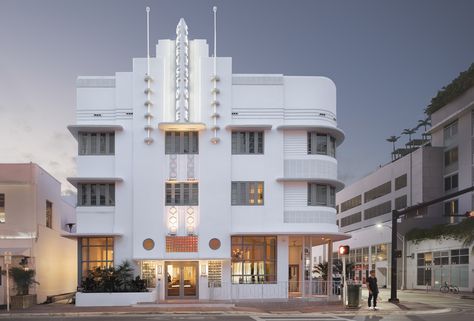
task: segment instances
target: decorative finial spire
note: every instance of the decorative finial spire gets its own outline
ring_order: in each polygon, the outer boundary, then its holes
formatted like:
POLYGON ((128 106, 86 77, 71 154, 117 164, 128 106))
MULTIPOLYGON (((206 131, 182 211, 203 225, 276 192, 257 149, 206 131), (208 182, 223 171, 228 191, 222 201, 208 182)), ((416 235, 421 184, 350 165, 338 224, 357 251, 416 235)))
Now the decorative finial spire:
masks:
POLYGON ((175 115, 176 121, 182 121, 189 122, 189 91, 188 87, 189 81, 189 53, 188 30, 185 20, 181 18, 177 26, 176 31, 176 102, 175 109, 176 113, 175 115))

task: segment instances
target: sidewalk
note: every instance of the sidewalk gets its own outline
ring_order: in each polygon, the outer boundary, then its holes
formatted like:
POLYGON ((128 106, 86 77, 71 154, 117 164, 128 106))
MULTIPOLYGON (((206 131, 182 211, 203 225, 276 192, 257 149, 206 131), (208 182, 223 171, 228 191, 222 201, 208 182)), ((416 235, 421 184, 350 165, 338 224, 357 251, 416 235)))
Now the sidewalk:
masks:
POLYGON ((71 304, 57 303, 36 306, 23 310, 13 310, 8 313, 4 310, 0 310, 0 319, 18 316, 37 316, 41 315, 58 316, 103 315, 126 314, 168 314, 172 313, 199 314, 245 314, 249 315, 272 314, 290 314, 313 313, 344 314, 358 315, 387 314, 417 314, 448 313, 452 305, 451 300, 460 300, 460 296, 455 297, 434 293, 428 293, 421 291, 399 291, 399 298, 401 303, 397 305, 387 302, 390 295, 390 290, 382 289, 380 294, 382 299, 378 302, 379 311, 368 311, 367 306, 367 290, 363 291, 361 303, 361 307, 357 309, 344 308, 341 302, 312 301, 301 299, 296 299, 288 301, 274 301, 260 300, 233 302, 198 302, 147 304, 143 304, 127 307, 77 307, 71 304))

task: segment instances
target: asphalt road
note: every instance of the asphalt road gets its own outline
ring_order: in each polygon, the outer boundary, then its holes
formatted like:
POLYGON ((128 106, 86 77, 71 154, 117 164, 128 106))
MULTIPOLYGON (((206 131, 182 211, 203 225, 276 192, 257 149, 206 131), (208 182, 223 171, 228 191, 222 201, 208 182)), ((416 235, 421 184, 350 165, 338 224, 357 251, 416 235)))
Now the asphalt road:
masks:
POLYGON ((200 314, 192 315, 171 315, 167 314, 145 315, 125 315, 103 316, 91 316, 69 317, 59 316, 55 317, 47 316, 34 316, 22 317, 18 315, 10 320, 22 320, 27 321, 36 320, 95 321, 145 321, 149 320, 164 321, 364 321, 368 320, 375 321, 444 321, 448 320, 465 321, 470 321, 474 320, 474 306, 467 305, 465 308, 455 308, 454 311, 448 313, 434 314, 402 315, 397 314, 389 315, 385 315, 377 312, 369 313, 362 315, 338 314, 286 315, 261 315, 257 316, 237 315, 204 315, 200 314))

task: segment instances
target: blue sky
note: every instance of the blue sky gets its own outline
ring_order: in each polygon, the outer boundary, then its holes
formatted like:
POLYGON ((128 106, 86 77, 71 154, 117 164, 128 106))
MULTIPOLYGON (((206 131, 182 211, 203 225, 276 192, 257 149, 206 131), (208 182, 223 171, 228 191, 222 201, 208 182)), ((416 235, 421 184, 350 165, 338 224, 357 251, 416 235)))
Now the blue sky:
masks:
MULTIPOLYGON (((349 184, 390 160, 391 144, 385 141, 388 136, 400 134, 404 128, 414 127, 424 116, 423 111, 437 91, 447 84, 474 61, 474 29, 472 23, 473 1, 449 0, 346 1, 264 0, 215 1, 199 0, 148 1, 132 0, 127 1, 17 0, 0 0, 0 151, 0 162, 37 162, 61 181, 75 174, 76 143, 65 127, 75 122, 75 78, 79 75, 112 75, 117 71, 131 71, 132 57, 145 56, 145 6, 151 6, 151 40, 174 38, 175 27, 180 17, 185 17, 192 38, 204 38, 212 41, 212 5, 218 5, 219 42, 218 56, 232 56, 234 73, 282 73, 288 75, 314 75, 330 77, 336 84, 338 91, 338 125, 346 132, 346 139, 338 151, 340 179, 349 184)), ((399 145, 404 144, 407 138, 401 137, 399 145)))

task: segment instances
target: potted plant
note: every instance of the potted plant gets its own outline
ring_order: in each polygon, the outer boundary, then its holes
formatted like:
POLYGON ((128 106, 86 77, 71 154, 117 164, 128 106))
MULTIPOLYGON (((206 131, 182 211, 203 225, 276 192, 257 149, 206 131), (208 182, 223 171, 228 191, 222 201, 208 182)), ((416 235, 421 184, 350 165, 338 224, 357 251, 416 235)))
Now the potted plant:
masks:
POLYGON ((35 270, 30 269, 22 267, 11 267, 9 270, 9 274, 15 285, 16 295, 11 296, 11 309, 23 309, 27 308, 36 304, 36 294, 29 294, 29 289, 31 285, 35 284, 39 284, 34 278, 35 274, 35 270))

